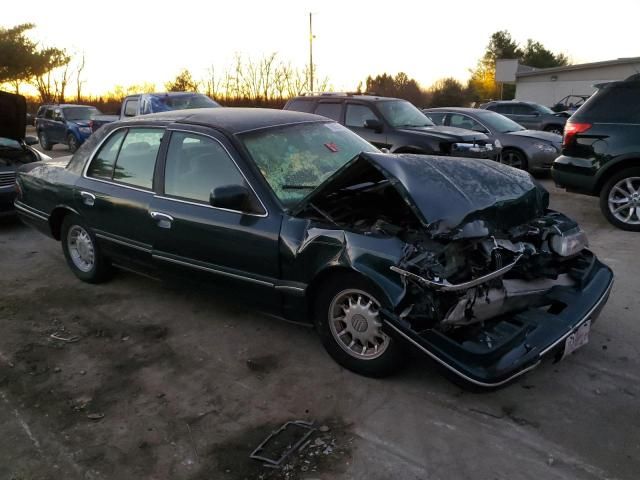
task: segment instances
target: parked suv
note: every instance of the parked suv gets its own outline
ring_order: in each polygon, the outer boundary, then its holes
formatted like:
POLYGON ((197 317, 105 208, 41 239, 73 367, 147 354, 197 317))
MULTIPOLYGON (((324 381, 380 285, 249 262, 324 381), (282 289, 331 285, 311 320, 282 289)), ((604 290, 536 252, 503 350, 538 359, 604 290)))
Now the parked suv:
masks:
POLYGON ((91 106, 67 104, 60 104, 58 105, 44 105, 40 107, 37 113, 35 125, 40 144, 44 150, 50 150, 56 144, 60 143, 68 145, 70 151, 75 152, 82 143, 91 135, 92 131, 90 127, 90 123, 93 117, 102 113, 96 108, 91 106))
POLYGON ((536 130, 542 130, 562 135, 565 124, 570 114, 566 112, 557 113, 545 106, 531 102, 508 100, 510 101, 492 101, 479 107, 485 109, 499 113, 513 120, 527 129, 536 130))
POLYGON ((327 93, 313 96, 299 96, 288 101, 284 109, 317 114, 330 118, 344 125, 375 146, 387 149, 393 153, 406 153, 429 154, 495 159, 499 152, 484 133, 453 127, 437 126, 410 102, 400 99, 367 95, 358 95, 335 93, 327 93))
POLYGON ((599 196, 601 209, 608 221, 618 228, 631 231, 640 231, 640 80, 614 82, 597 85, 598 90, 586 103, 575 112, 566 126, 563 142, 562 155, 555 160, 552 169, 552 174, 556 184, 568 190, 589 195, 599 196))

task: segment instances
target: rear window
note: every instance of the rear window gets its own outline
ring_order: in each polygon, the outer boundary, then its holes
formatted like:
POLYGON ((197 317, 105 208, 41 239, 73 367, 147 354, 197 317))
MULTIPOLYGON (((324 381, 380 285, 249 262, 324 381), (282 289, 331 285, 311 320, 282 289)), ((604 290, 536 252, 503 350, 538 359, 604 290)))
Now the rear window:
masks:
POLYGON ((572 121, 586 121, 604 123, 640 123, 640 82, 633 85, 621 85, 598 90, 573 116, 572 121))
POLYGON ((302 112, 311 113, 315 104, 311 100, 297 99, 293 100, 289 101, 285 109, 290 110, 302 112))

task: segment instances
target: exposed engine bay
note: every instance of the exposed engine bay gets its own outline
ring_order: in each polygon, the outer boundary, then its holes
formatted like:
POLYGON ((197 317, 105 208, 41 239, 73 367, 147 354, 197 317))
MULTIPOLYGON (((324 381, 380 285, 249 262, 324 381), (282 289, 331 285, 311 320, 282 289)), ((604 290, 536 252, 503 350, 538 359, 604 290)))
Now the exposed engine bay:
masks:
POLYGON ((455 229, 445 235, 434 234, 422 221, 415 205, 401 193, 393 181, 374 169, 368 169, 352 179, 344 178, 339 187, 313 199, 302 212, 305 217, 366 236, 397 237, 406 243, 403 258, 390 269, 403 277, 407 292, 398 311, 402 319, 410 323, 411 328, 418 332, 430 329, 449 330, 478 323, 531 308, 550 307, 544 295, 555 287, 571 287, 580 282, 579 268, 593 256, 586 248, 586 236, 574 221, 559 213, 547 210, 541 215, 521 223, 508 221, 492 222, 492 216, 474 212, 455 229))

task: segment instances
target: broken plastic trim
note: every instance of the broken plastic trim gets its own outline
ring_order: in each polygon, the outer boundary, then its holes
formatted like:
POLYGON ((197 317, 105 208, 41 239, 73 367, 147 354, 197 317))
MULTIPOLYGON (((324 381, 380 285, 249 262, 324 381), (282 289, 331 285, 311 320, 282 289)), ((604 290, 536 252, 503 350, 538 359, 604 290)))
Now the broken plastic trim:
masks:
POLYGON ((465 290, 476 286, 501 276, 505 274, 513 268, 522 257, 524 255, 520 255, 511 263, 493 272, 464 283, 456 284, 452 284, 445 280, 438 282, 432 281, 418 275, 395 266, 390 267, 391 270, 403 276, 429 288, 440 291, 456 291, 465 290))

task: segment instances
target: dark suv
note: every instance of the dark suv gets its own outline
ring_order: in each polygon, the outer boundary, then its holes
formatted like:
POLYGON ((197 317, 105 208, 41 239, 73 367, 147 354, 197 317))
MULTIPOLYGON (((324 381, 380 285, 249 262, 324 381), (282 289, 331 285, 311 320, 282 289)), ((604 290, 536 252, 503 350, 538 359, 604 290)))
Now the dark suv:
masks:
POLYGON ((562 135, 565 124, 570 114, 566 112, 557 113, 545 106, 531 102, 508 100, 510 101, 495 101, 479 106, 481 108, 496 112, 509 118, 528 129, 546 131, 562 135))
POLYGON ((76 151, 81 144, 91 135, 92 131, 90 124, 93 117, 101 113, 97 108, 90 106, 66 104, 58 105, 44 105, 39 108, 36 117, 35 125, 39 141, 44 150, 50 150, 54 145, 59 143, 67 145, 72 153, 76 151))
POLYGON ((406 153, 429 154, 495 159, 499 152, 484 133, 453 127, 437 126, 410 102, 400 99, 366 95, 358 95, 334 93, 327 93, 313 96, 299 96, 288 101, 284 109, 317 114, 330 118, 344 125, 375 146, 387 149, 393 153, 406 153))
POLYGON ((568 190, 589 195, 600 196, 601 210, 608 221, 618 228, 631 231, 640 231, 640 81, 621 81, 598 85, 598 90, 586 103, 575 112, 566 126, 564 134, 562 155, 555 160, 552 169, 552 174, 556 184, 568 190))

